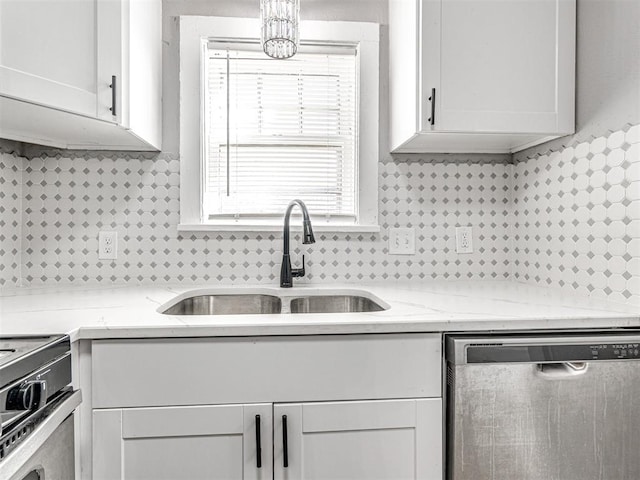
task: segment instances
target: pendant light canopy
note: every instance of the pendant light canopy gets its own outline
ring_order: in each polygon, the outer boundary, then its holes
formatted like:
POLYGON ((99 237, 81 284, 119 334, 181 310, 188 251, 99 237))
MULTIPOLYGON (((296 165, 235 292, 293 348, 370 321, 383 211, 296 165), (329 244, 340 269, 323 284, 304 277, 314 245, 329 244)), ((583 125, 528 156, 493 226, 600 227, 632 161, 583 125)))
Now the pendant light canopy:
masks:
POLYGON ((260 0, 261 24, 261 40, 264 53, 270 57, 278 59, 284 59, 292 57, 296 53, 299 42, 299 16, 300 0, 260 0))

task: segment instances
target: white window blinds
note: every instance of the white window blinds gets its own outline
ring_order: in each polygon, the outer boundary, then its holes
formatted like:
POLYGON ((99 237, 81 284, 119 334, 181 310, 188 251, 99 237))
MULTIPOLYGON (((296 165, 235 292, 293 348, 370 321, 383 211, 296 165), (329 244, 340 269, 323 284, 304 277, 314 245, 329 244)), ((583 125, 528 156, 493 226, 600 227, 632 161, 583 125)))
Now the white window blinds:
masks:
POLYGON ((300 53, 285 62, 268 59, 262 52, 241 48, 223 48, 218 44, 207 47, 204 75, 204 177, 203 212, 206 219, 221 216, 281 216, 289 202, 295 198, 303 199, 312 214, 330 217, 356 217, 357 139, 357 50, 351 47, 329 47, 308 53, 300 53))

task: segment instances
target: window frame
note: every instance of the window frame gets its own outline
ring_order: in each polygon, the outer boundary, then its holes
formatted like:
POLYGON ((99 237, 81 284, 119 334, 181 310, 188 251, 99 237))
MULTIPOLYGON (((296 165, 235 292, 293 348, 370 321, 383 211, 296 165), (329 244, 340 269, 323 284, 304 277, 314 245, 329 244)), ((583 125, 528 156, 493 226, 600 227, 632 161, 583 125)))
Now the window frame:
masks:
MULTIPOLYGON (((202 123, 204 104, 201 100, 202 85, 205 69, 201 61, 209 42, 245 42, 258 40, 260 25, 258 19, 222 17, 180 16, 179 20, 180 36, 179 56, 180 60, 180 221, 177 231, 280 231, 282 227, 281 218, 242 217, 238 218, 226 217, 213 220, 204 218, 202 206, 202 193, 204 188, 202 123)), ((313 218, 314 230, 332 232, 378 232, 378 195, 379 49, 379 24, 363 22, 346 22, 302 21, 300 27, 302 44, 326 43, 354 44, 358 47, 360 69, 359 76, 359 136, 357 144, 357 214, 355 222, 346 222, 335 219, 313 218)))

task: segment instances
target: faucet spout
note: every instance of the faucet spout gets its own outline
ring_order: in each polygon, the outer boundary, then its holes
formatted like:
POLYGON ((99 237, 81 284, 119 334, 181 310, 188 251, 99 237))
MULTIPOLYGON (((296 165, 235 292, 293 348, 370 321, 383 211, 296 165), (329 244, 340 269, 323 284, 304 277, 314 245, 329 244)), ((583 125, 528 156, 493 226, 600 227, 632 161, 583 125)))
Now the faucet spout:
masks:
POLYGON ((302 261, 302 268, 292 268, 290 260, 290 218, 293 208, 297 205, 301 208, 303 219, 303 233, 302 244, 309 244, 315 243, 315 238, 313 232, 309 214, 305 204, 300 199, 296 199, 290 202, 285 213, 284 221, 283 240, 283 255, 280 279, 280 286, 284 288, 288 288, 292 287, 292 277, 303 277, 305 273, 304 254, 302 261))

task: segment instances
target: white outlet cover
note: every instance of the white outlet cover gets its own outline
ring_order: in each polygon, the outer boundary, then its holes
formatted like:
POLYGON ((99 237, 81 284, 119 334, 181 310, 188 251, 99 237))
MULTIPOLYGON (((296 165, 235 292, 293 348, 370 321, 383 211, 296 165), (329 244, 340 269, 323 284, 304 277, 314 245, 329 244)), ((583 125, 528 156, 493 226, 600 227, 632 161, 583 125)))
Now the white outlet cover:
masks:
POLYGON ((100 231, 98 241, 99 242, 98 249, 98 258, 102 260, 112 260, 117 259, 117 232, 113 231, 100 231))
POLYGON ((415 228, 391 228, 389 231, 389 254, 394 255, 404 254, 407 255, 415 254, 415 228))
POLYGON ((473 247, 472 226, 462 226, 460 227, 456 227, 456 251, 458 254, 473 253, 473 247))

